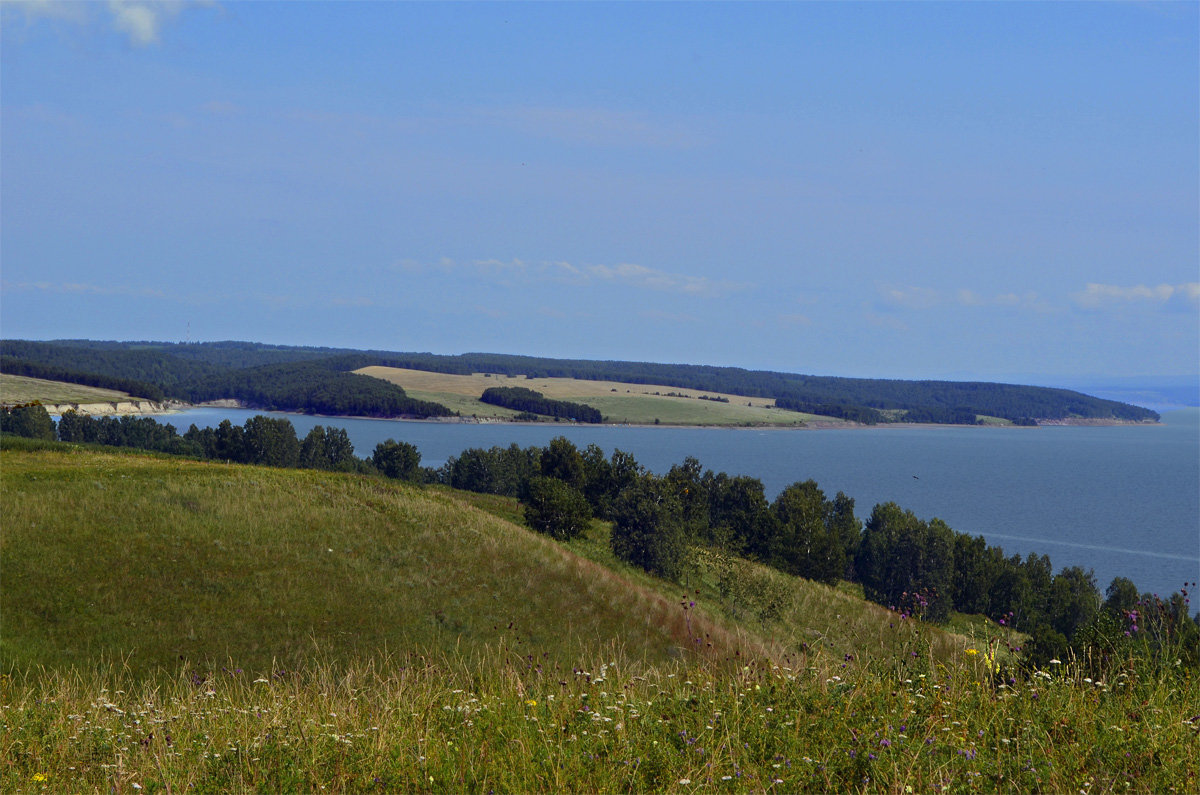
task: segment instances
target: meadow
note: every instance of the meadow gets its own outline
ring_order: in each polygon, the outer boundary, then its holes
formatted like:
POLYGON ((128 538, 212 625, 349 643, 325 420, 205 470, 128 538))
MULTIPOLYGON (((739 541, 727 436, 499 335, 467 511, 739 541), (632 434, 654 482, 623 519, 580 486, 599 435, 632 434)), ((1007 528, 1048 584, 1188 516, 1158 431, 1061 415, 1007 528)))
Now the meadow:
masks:
POLYGON ((0 373, 0 402, 6 405, 20 404, 39 401, 45 404, 85 403, 99 403, 128 400, 132 399, 128 393, 114 390, 57 381, 0 373))
POLYGON ((415 398, 441 403, 465 416, 511 420, 518 412, 480 402, 478 398, 489 387, 519 386, 539 392, 549 398, 584 403, 601 411, 606 422, 637 424, 697 425, 732 426, 763 425, 799 426, 818 418, 814 415, 776 409, 773 399, 752 397, 667 386, 567 378, 531 378, 493 374, 458 375, 379 366, 363 367, 355 372, 383 379, 398 385, 415 398))
POLYGON ((4 531, 0 541, 4 630, 0 643, 0 790, 5 792, 476 791, 975 791, 1195 792, 1200 690, 1188 667, 1175 667, 1169 653, 1111 661, 1102 677, 1085 661, 1064 660, 1035 671, 1019 664, 1020 636, 979 617, 957 616, 943 629, 866 602, 848 586, 823 586, 715 553, 701 552, 686 582, 668 583, 614 560, 602 521, 570 544, 559 544, 520 526, 520 505, 512 500, 352 475, 222 464, 5 437, 0 454, 4 531))

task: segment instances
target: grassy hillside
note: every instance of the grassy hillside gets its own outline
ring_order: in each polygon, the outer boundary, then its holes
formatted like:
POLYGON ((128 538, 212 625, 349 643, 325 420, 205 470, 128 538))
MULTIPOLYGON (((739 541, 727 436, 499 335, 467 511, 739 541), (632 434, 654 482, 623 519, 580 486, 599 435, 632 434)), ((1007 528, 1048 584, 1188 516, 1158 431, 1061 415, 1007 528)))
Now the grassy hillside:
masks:
POLYGON ((653 424, 656 420, 669 425, 769 425, 798 426, 817 418, 813 415, 774 409, 774 399, 743 396, 676 387, 568 378, 531 378, 493 374, 460 375, 390 367, 370 366, 354 371, 396 383, 414 398, 440 403, 464 415, 509 420, 519 412, 481 402, 478 397, 489 387, 519 386, 537 391, 549 398, 584 403, 601 411, 608 423, 653 424), (725 398, 727 402, 702 398, 725 398))
MULTIPOLYGON (((340 660, 382 651, 472 649, 501 643, 563 663, 618 641, 657 661, 672 658, 690 645, 677 599, 631 583, 537 535, 463 503, 450 493, 420 490, 368 478, 213 464, 63 448, 3 453, 2 475, 5 524, 0 561, 4 573, 2 665, 88 665, 102 658, 118 659, 139 672, 187 661, 204 666, 231 661, 248 670, 298 666, 316 647, 340 660)), ((701 618, 696 629, 716 640, 713 653, 730 654, 759 644, 701 618)))
MULTIPOLYGON (((415 650, 472 652, 502 643, 562 665, 617 643, 649 663, 697 654, 704 657, 797 654, 810 649, 891 654, 911 643, 912 632, 885 609, 828 587, 741 561, 707 557, 689 582, 673 586, 616 560, 608 547, 608 526, 597 521, 588 535, 565 547, 520 526, 520 504, 503 498, 412 486, 367 477, 200 462, 7 438, 0 460, 5 529, 0 545, 4 631, 0 641, 0 667, 88 665, 119 658, 131 670, 144 672, 185 662, 202 667, 234 662, 247 670, 299 665, 317 648, 332 659, 347 660, 378 652, 415 650)), ((938 657, 950 657, 965 646, 965 639, 933 629, 927 631, 938 657)))
POLYGON ((0 373, 0 404, 11 405, 39 401, 45 404, 80 403, 97 403, 130 400, 131 396, 125 392, 70 383, 0 373))
POLYGON ((1200 684, 1168 659, 1119 665, 1111 681, 1094 680, 1071 662, 1030 673, 994 667, 985 650, 1004 639, 983 619, 960 622, 976 642, 901 618, 844 590, 815 585, 743 562, 706 554, 689 582, 669 585, 616 563, 607 548, 604 524, 564 548, 513 523, 520 506, 504 498, 409 487, 366 477, 207 463, 6 438, 0 452, 4 531, 0 538, 0 792, 500 791, 539 792, 1053 791, 1194 792, 1200 684))

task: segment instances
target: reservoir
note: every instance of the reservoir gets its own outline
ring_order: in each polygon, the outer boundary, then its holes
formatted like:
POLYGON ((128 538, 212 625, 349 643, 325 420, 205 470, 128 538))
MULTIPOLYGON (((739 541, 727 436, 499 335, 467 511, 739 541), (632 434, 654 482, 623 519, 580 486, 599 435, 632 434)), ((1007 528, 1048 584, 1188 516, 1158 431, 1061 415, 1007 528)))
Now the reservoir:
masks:
MULTIPOLYGON (((1200 579, 1200 408, 1165 412, 1161 426, 1058 426, 1034 428, 891 426, 857 429, 805 430, 592 426, 551 423, 482 424, 333 418, 286 414, 301 438, 316 424, 345 428, 359 456, 369 457, 376 444, 390 438, 416 445, 424 466, 438 467, 465 449, 474 447, 546 445, 555 436, 565 436, 581 448, 594 443, 609 453, 618 448, 632 454, 642 466, 661 474, 690 455, 712 470, 761 478, 769 500, 793 482, 814 479, 830 498, 840 490, 856 500, 856 514, 865 521, 876 503, 893 501, 924 519, 940 518, 956 531, 982 536, 1009 554, 1048 554, 1055 570, 1074 565, 1094 570, 1101 593, 1116 575, 1131 578, 1141 590, 1164 595, 1200 579)), ((224 419, 240 425, 260 411, 201 407, 159 418, 185 432, 190 424, 214 426, 224 419)))

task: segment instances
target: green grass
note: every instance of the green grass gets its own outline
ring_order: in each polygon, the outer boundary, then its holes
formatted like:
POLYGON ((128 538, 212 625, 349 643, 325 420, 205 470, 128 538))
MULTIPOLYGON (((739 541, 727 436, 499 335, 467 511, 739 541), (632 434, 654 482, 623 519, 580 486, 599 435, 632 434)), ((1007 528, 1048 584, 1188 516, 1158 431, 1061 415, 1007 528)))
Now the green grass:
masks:
POLYGON ((462 417, 477 417, 481 419, 489 419, 511 421, 522 412, 484 403, 476 398, 455 393, 430 391, 406 388, 406 393, 416 399, 435 402, 445 406, 452 411, 458 412, 462 417))
POLYGON ((137 399, 124 392, 69 383, 5 374, 0 374, 0 403, 7 405, 19 404, 39 401, 45 404, 82 403, 104 403, 137 399))
POLYGON ((551 673, 503 651, 469 660, 447 654, 407 655, 381 663, 312 664, 301 672, 186 671, 148 681, 127 679, 118 668, 86 673, 39 672, 1 679, 0 786, 4 792, 363 792, 644 792, 1196 792, 1196 682, 1125 674, 1110 682, 1089 681, 1067 664, 1012 684, 990 680, 969 662, 900 674, 886 663, 821 656, 795 666, 751 660, 739 668, 677 663, 650 666, 611 650, 578 661, 573 670, 551 673))
POLYGON ((0 448, 0 491, 5 517, 0 542, 0 792, 642 792, 995 792, 1197 792, 1200 683, 1168 658, 1115 660, 1108 681, 1094 680, 1073 661, 1022 674, 1003 656, 998 670, 976 649, 1021 638, 980 617, 954 616, 948 631, 911 621, 864 601, 854 586, 831 588, 708 552, 698 553, 686 583, 664 583, 613 559, 603 522, 565 546, 518 527, 520 505, 506 498, 400 485, 366 477, 218 464, 5 437, 0 448))
MULTIPOLYGON (((518 526, 474 508, 449 491, 418 489, 367 477, 249 467, 104 452, 54 445, 24 453, 5 448, 0 469, 5 516, 0 558, 4 579, 0 666, 87 666, 115 658, 139 673, 187 663, 208 666, 235 659, 242 667, 298 666, 318 647, 335 661, 412 648, 469 651, 502 642, 562 665, 618 639, 652 660, 672 659, 690 648, 684 618, 674 595, 630 584, 612 572, 518 526)), ((700 620, 718 643, 713 653, 728 655, 759 642, 700 620)))

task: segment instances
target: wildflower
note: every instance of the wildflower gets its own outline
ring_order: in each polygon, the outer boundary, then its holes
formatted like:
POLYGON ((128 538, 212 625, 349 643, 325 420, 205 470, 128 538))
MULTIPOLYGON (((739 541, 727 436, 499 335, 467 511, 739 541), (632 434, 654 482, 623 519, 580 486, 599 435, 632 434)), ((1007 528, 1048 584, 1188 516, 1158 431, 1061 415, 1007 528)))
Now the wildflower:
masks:
POLYGON ((35 773, 32 777, 32 781, 37 782, 44 782, 48 780, 48 776, 43 773, 35 773))
POLYGON ((973 656, 979 654, 978 650, 973 648, 970 648, 966 650, 966 654, 970 656, 973 656))
POLYGON ((1055 665, 1060 665, 1061 661, 1057 659, 1051 659, 1048 663, 1055 665))
POLYGON ((535 707, 537 706, 537 701, 533 699, 529 699, 525 701, 526 706, 535 707))
POLYGON ((691 782, 691 780, 686 778, 682 778, 684 779, 680 779, 678 783, 681 785, 689 785, 691 782))

